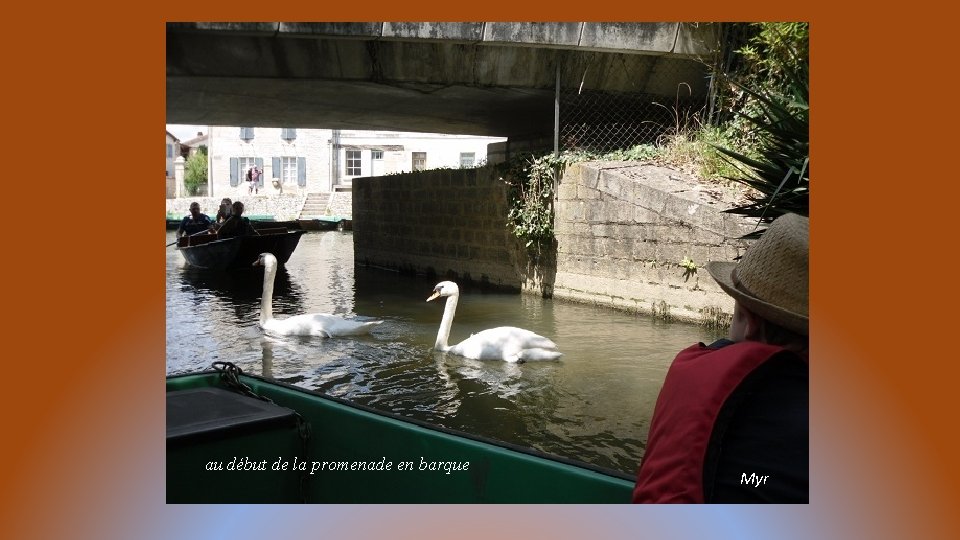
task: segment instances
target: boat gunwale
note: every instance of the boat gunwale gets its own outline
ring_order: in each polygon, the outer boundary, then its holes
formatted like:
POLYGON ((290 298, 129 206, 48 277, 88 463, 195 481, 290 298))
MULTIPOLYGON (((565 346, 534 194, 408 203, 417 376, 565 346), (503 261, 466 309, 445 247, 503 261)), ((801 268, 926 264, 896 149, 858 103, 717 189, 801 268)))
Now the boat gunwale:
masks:
MULTIPOLYGON (((534 448, 462 431, 414 418, 407 417, 341 398, 274 379, 269 379, 259 375, 243 373, 239 376, 270 385, 276 385, 291 391, 309 395, 373 415, 387 418, 451 436, 486 444, 567 466, 588 471, 619 480, 635 482, 635 475, 596 465, 572 458, 550 454, 534 448)), ((167 375, 166 379, 171 379, 198 376, 220 375, 220 371, 209 369, 204 371, 167 375)))
MULTIPOLYGON (((284 249, 280 251, 274 250, 280 264, 285 264, 296 249, 301 237, 306 231, 298 229, 277 228, 253 235, 243 235, 220 238, 192 245, 182 246, 178 245, 174 248, 180 252, 188 265, 202 270, 217 271, 234 270, 248 266, 236 262, 237 258, 244 254, 248 248, 245 243, 263 242, 261 239, 268 239, 275 242, 280 242, 284 249), (219 264, 211 265, 196 264, 190 257, 201 257, 200 254, 214 249, 230 249, 229 257, 219 260, 219 264), (293 246, 286 252, 287 244, 293 242, 293 246), (195 252, 190 251, 197 247, 195 252), (281 252, 286 254, 281 256, 281 252)), ((261 252, 264 248, 256 248, 253 252, 261 252)))

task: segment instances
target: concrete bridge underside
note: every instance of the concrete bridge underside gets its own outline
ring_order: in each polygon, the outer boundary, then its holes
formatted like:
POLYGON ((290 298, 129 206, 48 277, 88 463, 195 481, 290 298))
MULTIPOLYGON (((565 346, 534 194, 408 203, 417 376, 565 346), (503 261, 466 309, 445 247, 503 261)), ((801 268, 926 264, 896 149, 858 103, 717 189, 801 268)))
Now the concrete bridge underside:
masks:
POLYGON ((679 90, 697 100, 706 95, 708 82, 705 62, 716 48, 716 25, 675 23, 167 23, 166 122, 171 123, 244 126, 417 131, 524 138, 553 132, 554 102, 559 67, 561 89, 574 92, 592 92, 644 96, 673 101, 679 90))

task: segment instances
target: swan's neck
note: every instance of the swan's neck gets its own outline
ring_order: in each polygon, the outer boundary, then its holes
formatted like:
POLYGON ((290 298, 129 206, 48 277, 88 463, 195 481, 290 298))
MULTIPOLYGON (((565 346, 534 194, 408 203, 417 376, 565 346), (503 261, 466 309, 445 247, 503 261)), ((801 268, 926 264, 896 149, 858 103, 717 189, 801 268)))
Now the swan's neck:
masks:
POLYGON ((263 325, 269 320, 273 318, 272 311, 272 298, 274 286, 275 275, 277 270, 276 266, 267 264, 264 269, 264 274, 263 289, 261 303, 260 324, 263 325))
POLYGON ((450 332, 458 301, 458 296, 454 295, 447 298, 442 321, 439 329, 435 346, 436 350, 446 351, 450 349, 448 342, 450 332))

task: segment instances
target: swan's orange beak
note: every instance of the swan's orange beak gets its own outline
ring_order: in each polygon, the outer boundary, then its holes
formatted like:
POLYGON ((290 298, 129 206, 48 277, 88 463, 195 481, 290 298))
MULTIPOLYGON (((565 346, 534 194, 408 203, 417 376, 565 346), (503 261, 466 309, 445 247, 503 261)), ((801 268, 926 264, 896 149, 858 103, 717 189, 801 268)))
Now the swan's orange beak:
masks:
POLYGON ((440 296, 440 295, 439 291, 434 291, 434 292, 426 301, 428 302, 440 296))

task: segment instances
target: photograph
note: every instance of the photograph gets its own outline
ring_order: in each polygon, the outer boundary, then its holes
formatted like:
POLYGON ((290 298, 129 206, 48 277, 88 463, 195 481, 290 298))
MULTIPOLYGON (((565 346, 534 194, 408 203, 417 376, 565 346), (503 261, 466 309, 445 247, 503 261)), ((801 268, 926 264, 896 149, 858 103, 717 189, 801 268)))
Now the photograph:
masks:
POLYGON ((809 23, 584 22, 170 23, 166 27, 166 502, 171 503, 406 503, 451 504, 809 503, 808 261, 809 241, 809 23))
POLYGON ((951 51, 956 50, 946 11, 929 2, 908 6, 934 24, 919 24, 900 10, 837 5, 554 3, 286 4, 214 1, 131 12, 100 4, 8 6, 6 149, 19 168, 4 183, 8 237, 28 237, 7 249, 4 424, 3 539, 631 540, 953 540, 960 538, 955 389, 960 367, 947 350, 955 328, 951 201, 960 195, 952 165, 951 51), (164 182, 158 179, 160 123, 165 131, 164 182), (811 157, 824 179, 810 192, 811 157))

